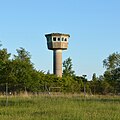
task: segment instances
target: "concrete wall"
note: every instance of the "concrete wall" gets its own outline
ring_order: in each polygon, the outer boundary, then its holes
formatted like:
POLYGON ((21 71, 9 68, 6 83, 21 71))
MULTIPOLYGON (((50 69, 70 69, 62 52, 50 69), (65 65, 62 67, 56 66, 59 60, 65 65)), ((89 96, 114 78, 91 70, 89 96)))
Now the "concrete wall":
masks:
POLYGON ((62 50, 54 50, 53 53, 53 73, 57 75, 58 77, 62 77, 62 50))

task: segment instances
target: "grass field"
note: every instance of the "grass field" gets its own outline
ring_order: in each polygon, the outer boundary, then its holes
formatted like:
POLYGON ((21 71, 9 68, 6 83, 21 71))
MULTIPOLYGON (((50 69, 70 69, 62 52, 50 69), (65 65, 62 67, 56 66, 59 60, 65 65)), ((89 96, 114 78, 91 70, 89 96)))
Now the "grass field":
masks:
POLYGON ((61 96, 53 95, 42 95, 38 96, 20 97, 19 96, 15 97, 9 97, 8 100, 8 106, 6 106, 6 98, 4 97, 0 97, 0 120, 120 120, 120 97, 110 96, 111 97, 105 96, 97 96, 87 97, 85 98, 78 95, 59 95, 61 96))

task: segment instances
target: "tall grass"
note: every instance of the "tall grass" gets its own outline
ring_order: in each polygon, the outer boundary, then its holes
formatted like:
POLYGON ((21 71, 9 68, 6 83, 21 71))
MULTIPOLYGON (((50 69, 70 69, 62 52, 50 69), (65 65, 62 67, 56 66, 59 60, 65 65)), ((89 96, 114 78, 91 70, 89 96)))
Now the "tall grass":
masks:
POLYGON ((53 95, 40 95, 42 96, 20 97, 9 97, 8 102, 8 106, 6 106, 6 101, 5 97, 1 97, 0 100, 0 120, 120 120, 120 97, 113 97, 104 96, 106 97, 99 96, 87 97, 85 98, 81 96, 63 95, 59 96, 53 95))

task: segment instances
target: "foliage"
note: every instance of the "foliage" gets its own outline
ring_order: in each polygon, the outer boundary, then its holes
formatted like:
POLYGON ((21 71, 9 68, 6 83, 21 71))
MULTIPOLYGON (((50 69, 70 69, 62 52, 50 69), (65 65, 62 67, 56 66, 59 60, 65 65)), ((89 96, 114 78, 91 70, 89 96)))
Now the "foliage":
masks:
POLYGON ((66 59, 63 63, 63 76, 73 76, 75 72, 72 70, 73 64, 72 63, 72 59, 70 57, 66 59))
POLYGON ((9 76, 11 72, 11 61, 9 59, 11 54, 7 52, 7 49, 0 49, 0 84, 4 79, 4 81, 9 80, 7 79, 11 76, 9 76))
POLYGON ((111 70, 110 71, 120 67, 120 53, 116 52, 117 53, 114 53, 108 56, 106 60, 105 58, 103 61, 103 66, 107 68, 107 70, 111 70))
POLYGON ((120 93, 120 53, 114 53, 110 55, 103 61, 103 64, 107 69, 104 74, 104 78, 107 83, 108 81, 108 83, 110 86, 110 91, 115 94, 118 93, 120 93))
POLYGON ((22 92, 26 91, 27 92, 37 93, 42 92, 55 92, 57 91, 67 93, 65 92, 77 93, 92 94, 106 94, 110 93, 115 94, 119 94, 120 92, 120 54, 118 53, 114 53, 110 55, 103 61, 103 65, 107 68, 103 75, 97 77, 95 73, 93 74, 91 82, 90 80, 89 82, 86 78, 87 75, 77 76, 76 77, 75 72, 73 69, 72 59, 70 57, 66 59, 63 63, 63 77, 61 78, 56 76, 52 74, 48 71, 46 75, 45 72, 38 70, 35 69, 33 64, 31 61, 31 56, 29 52, 24 49, 25 48, 20 47, 20 48, 15 51, 17 51, 17 55, 13 55, 12 59, 10 52, 9 54, 6 48, 0 49, 0 93, 4 94, 5 90, 5 86, 7 82, 9 88, 8 91, 13 93, 13 94, 22 92))

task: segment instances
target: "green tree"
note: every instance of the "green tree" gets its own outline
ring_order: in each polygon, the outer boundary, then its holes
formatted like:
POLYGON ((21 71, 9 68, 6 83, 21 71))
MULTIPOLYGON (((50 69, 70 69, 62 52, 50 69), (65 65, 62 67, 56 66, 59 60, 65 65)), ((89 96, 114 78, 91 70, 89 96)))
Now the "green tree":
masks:
POLYGON ((0 50, 0 79, 1 81, 5 81, 7 76, 5 69, 8 67, 10 60, 11 59, 9 59, 11 54, 6 51, 8 50, 4 48, 0 50), (4 80, 3 78, 4 75, 4 80))
POLYGON ((111 72, 113 76, 113 79, 115 80, 115 84, 114 82, 116 88, 115 88, 118 94, 119 92, 120 94, 120 67, 118 68, 117 68, 111 72))
POLYGON ((10 57, 11 54, 7 52, 7 49, 3 48, 4 49, 0 49, 0 90, 3 91, 4 91, 5 85, 5 83, 8 83, 9 77, 12 76, 11 73, 10 68, 11 64, 10 57))
POLYGON ((73 80, 74 79, 75 82, 76 80, 77 87, 76 85, 75 91, 79 93, 84 91, 84 82, 83 78, 84 80, 83 76, 74 76, 73 80))
POLYGON ((66 59, 63 63, 63 76, 74 76, 75 75, 74 72, 75 74, 74 70, 71 69, 73 68, 72 59, 70 57, 66 59))
POLYGON ((116 69, 116 68, 120 67, 120 53, 116 52, 117 53, 114 53, 108 56, 106 60, 105 58, 103 61, 103 66, 107 68, 107 70, 111 71, 112 70, 116 69))
POLYGON ((10 56, 11 54, 7 52, 7 49, 3 48, 4 49, 0 49, 0 66, 8 61, 9 61, 10 56))
POLYGON ((32 79, 33 81, 32 76, 34 69, 33 65, 30 60, 31 57, 28 51, 27 51, 23 48, 19 48, 21 49, 17 49, 17 51, 18 55, 14 55, 13 63, 14 65, 14 69, 15 75, 17 78, 17 82, 19 86, 20 89, 21 87, 21 90, 29 90, 31 84, 32 82, 33 84, 32 79))
POLYGON ((107 81, 110 85, 110 89, 111 87, 110 91, 114 93, 118 93, 120 91, 119 87, 120 89, 120 83, 119 85, 120 81, 120 53, 114 53, 110 55, 107 57, 108 58, 103 61, 103 64, 106 68, 106 72, 105 70, 104 77, 105 81, 107 81))
POLYGON ((96 93, 97 81, 96 73, 94 73, 92 77, 92 90, 95 96, 96 93))
POLYGON ((23 48, 21 46, 20 49, 16 49, 18 55, 14 55, 14 59, 22 61, 24 61, 31 64, 31 60, 30 62, 31 57, 30 53, 23 48))
POLYGON ((41 71, 33 70, 31 73, 31 80, 28 87, 29 89, 29 91, 36 92, 43 91, 44 82, 45 78, 45 75, 43 71, 41 71))

